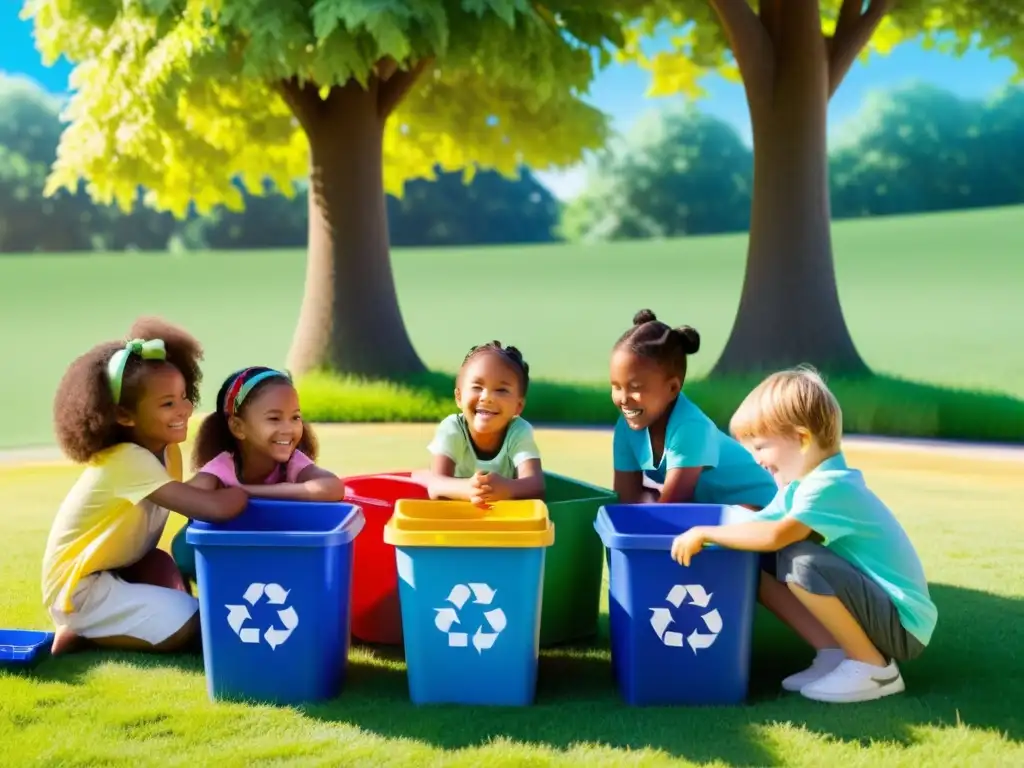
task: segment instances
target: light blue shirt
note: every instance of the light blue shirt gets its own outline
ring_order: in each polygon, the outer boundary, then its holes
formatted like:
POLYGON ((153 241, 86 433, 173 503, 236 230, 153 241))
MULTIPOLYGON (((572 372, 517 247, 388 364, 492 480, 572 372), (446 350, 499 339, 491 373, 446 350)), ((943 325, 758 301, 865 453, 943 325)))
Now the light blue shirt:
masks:
POLYGON ((494 472, 508 479, 516 479, 516 469, 527 460, 540 458, 531 424, 519 417, 514 418, 508 426, 502 446, 494 457, 487 459, 480 458, 475 451, 465 419, 462 414, 451 414, 440 423, 428 448, 432 454, 446 456, 455 462, 455 478, 470 478, 478 471, 486 473, 494 472))
POLYGON ((855 566, 882 587, 897 608, 902 625, 924 645, 929 643, 937 621, 937 609, 930 597, 927 581, 919 558, 907 534, 887 506, 867 487, 860 471, 848 468, 844 456, 840 453, 824 461, 801 481, 794 481, 781 491, 771 505, 754 516, 756 520, 774 521, 792 517, 818 533, 825 546, 855 566))
POLYGON ((745 504, 760 508, 768 505, 779 491, 770 473, 758 465, 749 451, 717 427, 711 419, 681 393, 668 419, 663 455, 655 466, 649 430, 632 430, 621 415, 615 427, 613 439, 614 470, 625 472, 642 472, 656 483, 663 484, 669 470, 680 468, 704 467, 695 489, 694 503, 729 504, 745 504))

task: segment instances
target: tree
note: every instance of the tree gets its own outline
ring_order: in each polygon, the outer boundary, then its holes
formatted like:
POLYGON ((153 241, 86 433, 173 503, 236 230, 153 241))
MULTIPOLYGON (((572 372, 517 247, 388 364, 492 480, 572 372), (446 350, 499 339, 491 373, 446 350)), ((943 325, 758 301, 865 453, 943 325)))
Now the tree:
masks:
POLYGON ((981 103, 962 99, 952 93, 933 86, 917 85, 873 95, 847 130, 853 142, 835 152, 832 159, 832 201, 835 214, 874 215, 946 210, 989 204, 984 180, 987 170, 981 166, 983 138, 979 129, 984 107, 981 103))
POLYGON ((305 295, 288 362, 297 374, 320 366, 371 377, 400 375, 423 370, 402 321, 390 264, 384 192, 399 194, 405 178, 433 178, 435 163, 448 171, 478 164, 513 175, 520 164, 566 166, 605 142, 606 118, 580 99, 593 77, 596 60, 609 61, 609 49, 623 41, 612 0, 332 0, 151 0, 147 2, 28 0, 22 15, 34 19, 38 47, 48 63, 62 54, 77 65, 72 75, 73 96, 49 188, 73 184, 84 177, 94 198, 131 208, 143 186, 150 204, 184 217, 191 204, 202 214, 221 202, 234 211, 243 205, 237 179, 250 194, 260 194, 267 179, 287 194, 296 178, 309 175, 309 238, 305 295))
POLYGON ((751 152, 728 122, 701 113, 691 106, 650 112, 642 118, 623 141, 608 148, 590 170, 585 190, 567 206, 563 220, 563 235, 573 240, 608 240, 726 232, 746 229, 749 220, 751 152))
POLYGON ((928 44, 963 52, 973 43, 1020 63, 1024 61, 1024 32, 1016 6, 994 0, 942 3, 931 0, 758 0, 756 12, 748 0, 660 0, 649 4, 624 53, 645 63, 653 71, 653 95, 681 92, 699 95, 698 79, 713 68, 742 79, 748 102, 754 144, 754 182, 746 272, 736 319, 725 348, 713 371, 722 374, 758 372, 808 361, 834 373, 859 374, 868 372, 846 326, 838 295, 831 245, 826 118, 828 103, 859 55, 870 45, 884 52, 902 40, 921 35, 928 44), (643 37, 667 22, 682 30, 672 40, 672 49, 650 56, 642 49, 643 37))
POLYGON ((46 185, 48 169, 54 160, 62 128, 59 117, 60 100, 29 79, 0 75, 0 252, 61 252, 134 248, 164 250, 177 227, 173 217, 144 209, 127 214, 109 206, 95 206, 80 189, 78 183, 47 198, 41 197, 46 185))

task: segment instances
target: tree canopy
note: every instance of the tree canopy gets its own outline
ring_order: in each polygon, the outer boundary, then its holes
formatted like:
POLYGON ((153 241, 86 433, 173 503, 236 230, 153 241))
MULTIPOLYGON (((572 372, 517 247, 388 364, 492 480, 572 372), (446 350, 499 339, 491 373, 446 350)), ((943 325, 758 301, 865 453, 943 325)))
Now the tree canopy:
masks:
MULTIPOLYGON (((999 0, 962 0, 956 3, 934 0, 752 0, 654 0, 645 3, 639 18, 629 26, 619 59, 635 61, 652 73, 649 96, 683 94, 694 99, 706 94, 699 80, 713 71, 738 82, 743 79, 740 58, 754 58, 777 30, 780 14, 793 12, 789 7, 810 3, 819 7, 822 34, 826 37, 832 56, 829 89, 833 94, 857 58, 865 60, 873 54, 887 54, 901 43, 917 38, 925 48, 963 56, 972 46, 1011 60, 1021 67, 1024 63, 1024 28, 1017 5, 999 0), (653 34, 670 30, 666 49, 651 51, 649 41, 653 34), (748 22, 755 19, 754 7, 766 23, 761 31, 748 22), (733 39, 726 27, 738 22, 733 39), (734 48, 745 49, 738 58, 734 48)), ((749 81, 773 76, 770 71, 757 74, 749 81)))
POLYGON ((482 165, 513 175, 522 162, 534 167, 570 165, 578 160, 582 149, 602 146, 606 138, 605 116, 579 99, 593 76, 594 56, 622 41, 613 3, 595 0, 537 5, 526 0, 265 0, 150 0, 146 2, 27 0, 22 15, 35 20, 37 43, 47 63, 62 54, 77 65, 70 80, 75 92, 65 115, 71 122, 63 138, 49 189, 76 185, 81 176, 95 199, 131 207, 144 186, 153 205, 184 216, 191 200, 204 213, 220 202, 237 211, 243 196, 231 180, 239 177, 250 194, 260 194, 267 177, 286 193, 308 170, 307 138, 289 102, 304 83, 314 84, 323 97, 333 87, 379 79, 383 109, 397 108, 384 137, 384 190, 400 196, 405 179, 433 177, 436 166, 449 170, 482 165), (408 88, 422 69, 417 88, 408 88))

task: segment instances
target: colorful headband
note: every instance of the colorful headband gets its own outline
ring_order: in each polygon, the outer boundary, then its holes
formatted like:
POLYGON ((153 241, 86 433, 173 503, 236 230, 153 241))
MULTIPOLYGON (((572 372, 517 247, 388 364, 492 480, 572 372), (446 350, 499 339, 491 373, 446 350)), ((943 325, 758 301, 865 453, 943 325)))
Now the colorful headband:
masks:
POLYGON ((114 405, 119 404, 121 395, 124 371, 130 356, 134 354, 145 360, 166 360, 166 350, 164 341, 160 339, 145 340, 139 339, 134 339, 126 343, 125 347, 114 353, 107 365, 107 373, 114 405))
POLYGON ((287 373, 272 369, 264 370, 247 379, 252 367, 244 370, 235 377, 225 396, 224 405, 224 411, 227 416, 231 416, 235 414, 251 391, 261 382, 269 378, 279 377, 291 381, 291 377, 287 373))

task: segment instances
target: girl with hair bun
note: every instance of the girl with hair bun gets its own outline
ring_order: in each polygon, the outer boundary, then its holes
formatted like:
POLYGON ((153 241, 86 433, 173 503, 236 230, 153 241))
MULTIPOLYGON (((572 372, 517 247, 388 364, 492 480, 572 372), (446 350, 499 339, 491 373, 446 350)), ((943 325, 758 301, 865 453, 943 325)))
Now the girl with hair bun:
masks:
POLYGON ((672 327, 658 320, 652 311, 645 309, 635 315, 632 326, 619 338, 612 351, 610 373, 612 399, 620 413, 613 436, 614 488, 623 503, 655 502, 737 504, 761 510, 778 492, 770 473, 758 465, 750 453, 718 427, 682 393, 689 356, 700 351, 700 336, 692 326, 672 327))

